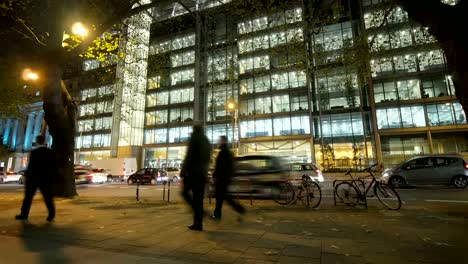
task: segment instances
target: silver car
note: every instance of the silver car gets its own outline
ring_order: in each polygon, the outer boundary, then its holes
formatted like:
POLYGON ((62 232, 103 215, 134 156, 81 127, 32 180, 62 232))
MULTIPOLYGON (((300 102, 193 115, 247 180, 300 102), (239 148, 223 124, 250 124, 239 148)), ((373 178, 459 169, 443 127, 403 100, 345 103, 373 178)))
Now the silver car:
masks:
POLYGON ((393 168, 385 170, 382 174, 381 181, 382 181, 395 187, 399 187, 405 185, 453 185, 457 188, 466 188, 468 184, 468 166, 461 156, 454 155, 432 155, 428 156, 421 156, 412 158, 393 168))
POLYGON ((302 175, 310 176, 312 180, 320 183, 324 181, 324 178, 322 173, 316 165, 312 163, 291 163, 293 164, 289 164, 289 178, 292 179, 302 179, 302 175))

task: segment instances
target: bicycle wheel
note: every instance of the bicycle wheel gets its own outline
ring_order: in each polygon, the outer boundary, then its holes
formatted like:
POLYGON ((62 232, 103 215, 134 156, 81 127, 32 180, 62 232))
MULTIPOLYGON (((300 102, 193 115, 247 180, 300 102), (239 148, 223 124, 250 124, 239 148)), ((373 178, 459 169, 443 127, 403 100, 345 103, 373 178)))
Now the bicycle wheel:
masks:
POLYGON ((343 203, 353 205, 355 205, 359 203, 359 192, 356 188, 355 186, 348 182, 343 182, 338 184, 335 188, 335 192, 336 198, 338 198, 342 204, 343 203))
POLYGON ((312 207, 310 208, 315 208, 320 204, 322 196, 321 189, 319 185, 315 182, 311 181, 306 184, 305 188, 307 196, 307 206, 312 207))
POLYGON ((397 210, 401 208, 401 200, 398 194, 394 189, 392 186, 385 184, 376 182, 374 186, 374 193, 377 197, 380 202, 386 207, 391 210, 397 210))
POLYGON ((281 182, 283 183, 279 183, 273 196, 273 200, 277 203, 283 205, 289 204, 293 201, 295 194, 294 190, 291 184, 287 182, 281 182))

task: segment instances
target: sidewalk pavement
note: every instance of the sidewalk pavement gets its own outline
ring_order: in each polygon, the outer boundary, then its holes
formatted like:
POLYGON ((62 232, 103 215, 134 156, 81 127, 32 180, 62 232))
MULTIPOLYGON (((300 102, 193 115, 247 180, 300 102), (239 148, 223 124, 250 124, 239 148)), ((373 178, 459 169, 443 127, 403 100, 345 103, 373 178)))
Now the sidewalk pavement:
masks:
MULTIPOLYGON (((221 223, 205 219, 203 233, 186 229, 191 223, 190 209, 180 202, 168 204, 158 200, 144 199, 137 203, 134 198, 90 197, 82 196, 76 199, 58 201, 56 222, 49 224, 45 223, 46 212, 44 204, 38 199, 34 201, 29 223, 14 221, 13 217, 19 210, 20 196, 11 199, 18 207, 0 210, 0 263, 160 263, 363 263, 467 263, 466 249, 468 234, 467 205, 463 204, 448 207, 420 204, 405 204, 401 211, 385 211, 375 200, 371 200, 367 210, 343 206, 334 207, 332 199, 324 199, 319 209, 307 209, 301 205, 281 206, 271 201, 256 201, 252 207, 244 200, 248 212, 242 223, 237 221, 237 215, 226 205, 221 223)), ((206 209, 211 211, 215 205, 206 204, 206 209)))

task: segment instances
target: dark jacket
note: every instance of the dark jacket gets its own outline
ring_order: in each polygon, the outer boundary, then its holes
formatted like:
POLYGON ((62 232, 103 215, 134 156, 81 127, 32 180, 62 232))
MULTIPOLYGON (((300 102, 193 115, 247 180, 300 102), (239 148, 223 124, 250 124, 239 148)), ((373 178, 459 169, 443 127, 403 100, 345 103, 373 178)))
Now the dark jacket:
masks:
POLYGON ((25 175, 28 182, 39 184, 43 184, 50 183, 55 176, 56 172, 56 161, 54 152, 50 149, 46 147, 40 147, 31 151, 29 161, 28 167, 25 175))
POLYGON ((232 153, 228 148, 226 144, 224 144, 220 147, 220 151, 217 157, 216 162, 215 169, 213 175, 216 184, 224 185, 228 185, 230 183, 234 173, 234 158, 232 153))
POLYGON ((205 183, 208 172, 208 168, 211 156, 211 147, 210 143, 207 138, 204 134, 192 133, 189 143, 188 148, 183 164, 181 172, 181 177, 184 177, 184 181, 187 183, 188 181, 192 182, 205 183))

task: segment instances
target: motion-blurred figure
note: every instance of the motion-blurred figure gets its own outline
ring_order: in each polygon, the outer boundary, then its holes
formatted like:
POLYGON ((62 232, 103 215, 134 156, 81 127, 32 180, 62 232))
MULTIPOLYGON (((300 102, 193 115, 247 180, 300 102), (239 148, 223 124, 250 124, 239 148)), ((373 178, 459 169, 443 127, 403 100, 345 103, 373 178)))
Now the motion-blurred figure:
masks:
POLYGON ((216 206, 212 218, 216 220, 220 220, 222 215, 222 208, 224 200, 237 212, 242 215, 245 213, 245 208, 233 199, 227 193, 228 187, 231 182, 234 172, 234 158, 232 152, 229 150, 227 145, 228 141, 226 136, 221 136, 219 140, 219 147, 220 151, 217 157, 214 171, 213 176, 215 183, 216 206))
POLYGON ((204 192, 208 170, 209 163, 211 155, 211 146, 207 138, 204 134, 203 127, 197 124, 193 126, 193 131, 189 143, 187 153, 185 157, 180 175, 183 177, 183 189, 182 194, 187 203, 192 207, 194 216, 193 224, 188 228, 192 230, 203 231, 203 224, 202 222, 204 213, 203 204, 204 192))
POLYGON ((38 188, 40 189, 46 206, 48 210, 48 216, 46 220, 51 223, 55 217, 55 207, 53 199, 52 186, 52 182, 57 173, 55 155, 53 151, 45 146, 45 137, 41 135, 36 137, 36 142, 39 146, 39 147, 31 151, 29 164, 25 176, 26 179, 25 184, 25 195, 20 214, 15 217, 16 220, 28 220, 29 213, 33 198, 38 188))

